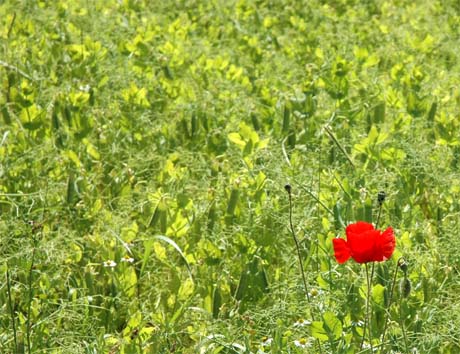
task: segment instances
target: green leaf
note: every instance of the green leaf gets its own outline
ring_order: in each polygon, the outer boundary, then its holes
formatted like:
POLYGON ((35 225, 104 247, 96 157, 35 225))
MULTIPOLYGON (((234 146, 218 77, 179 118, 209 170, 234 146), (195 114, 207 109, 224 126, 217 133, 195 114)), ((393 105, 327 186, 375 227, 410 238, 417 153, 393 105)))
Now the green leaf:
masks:
POLYGON ((138 226, 136 222, 134 222, 129 226, 123 227, 121 231, 121 235, 120 235, 123 241, 127 243, 132 243, 135 239, 139 230, 138 226))
POLYGON ((247 269, 244 269, 240 276, 240 277, 237 289, 235 295, 235 299, 239 301, 240 300, 242 300, 246 292, 247 291, 249 278, 247 269))
POLYGON ((374 107, 374 122, 379 123, 383 123, 385 118, 385 103, 386 102, 382 101, 374 107))
POLYGON ((319 321, 314 321, 311 326, 311 332, 312 336, 316 338, 321 341, 327 341, 329 338, 327 333, 325 329, 324 330, 324 326, 323 322, 319 321))
POLYGON ((220 311, 220 309, 222 305, 222 298, 220 289, 218 285, 215 286, 212 297, 212 310, 213 318, 218 318, 218 315, 220 311))
POLYGON ((190 266, 184 254, 180 248, 173 240, 166 236, 160 235, 155 235, 154 238, 165 242, 172 246, 179 254, 183 260, 187 268, 190 277, 193 281, 193 277, 190 266))
POLYGON ((77 168, 79 168, 83 165, 82 164, 78 156, 75 152, 71 150, 66 150, 64 154, 74 163, 77 168))
POLYGON ((195 288, 192 278, 188 278, 184 281, 182 282, 178 292, 178 299, 181 300, 185 300, 190 297, 193 293, 195 288))
POLYGON ((233 132, 235 133, 229 133, 228 136, 229 141, 230 141, 235 144, 242 148, 244 148, 246 144, 246 142, 245 141, 241 139, 241 137, 239 133, 233 132))
POLYGON ((384 300, 385 288, 384 286, 380 284, 376 284, 372 289, 372 299, 374 302, 375 303, 381 306, 385 305, 384 304, 384 300))
POLYGON ((341 337, 342 333, 342 324, 340 320, 336 317, 334 313, 328 311, 323 314, 324 323, 327 327, 329 331, 330 336, 335 340, 339 339, 341 337))
POLYGON ((88 141, 87 139, 83 139, 83 142, 86 146, 86 151, 92 158, 96 160, 100 160, 100 155, 95 146, 88 141))
POLYGON ((75 178, 73 173, 71 172, 69 175, 67 182, 67 187, 66 200, 69 205, 75 205, 78 200, 78 190, 75 178))

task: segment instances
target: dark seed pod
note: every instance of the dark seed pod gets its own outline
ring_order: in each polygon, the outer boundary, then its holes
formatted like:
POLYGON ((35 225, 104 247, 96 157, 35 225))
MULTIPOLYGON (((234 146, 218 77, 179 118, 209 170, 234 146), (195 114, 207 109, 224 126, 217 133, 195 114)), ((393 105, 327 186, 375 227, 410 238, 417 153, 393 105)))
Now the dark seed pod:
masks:
POLYGON ((292 189, 290 184, 286 184, 284 187, 286 191, 290 194, 291 193, 291 189, 292 189))
POLYGON ((381 192, 378 192, 377 200, 378 200, 379 205, 382 205, 386 198, 386 193, 383 191, 379 191, 381 192))
POLYGON ((401 280, 400 285, 400 292, 403 297, 406 298, 410 295, 411 289, 411 284, 410 280, 406 277, 405 277, 401 280))

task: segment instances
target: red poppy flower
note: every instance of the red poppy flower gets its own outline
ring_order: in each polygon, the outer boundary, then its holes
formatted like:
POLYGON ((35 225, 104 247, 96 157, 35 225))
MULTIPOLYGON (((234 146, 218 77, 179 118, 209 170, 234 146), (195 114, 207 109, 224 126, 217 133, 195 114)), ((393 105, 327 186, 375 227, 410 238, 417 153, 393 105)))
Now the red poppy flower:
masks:
POLYGON ((340 238, 333 239, 334 254, 337 262, 342 263, 346 262, 351 257, 358 263, 364 263, 376 261, 384 261, 390 258, 395 248, 396 242, 392 227, 388 227, 385 231, 381 232, 380 230, 374 229, 373 225, 362 221, 346 226, 346 236, 347 240, 340 238))

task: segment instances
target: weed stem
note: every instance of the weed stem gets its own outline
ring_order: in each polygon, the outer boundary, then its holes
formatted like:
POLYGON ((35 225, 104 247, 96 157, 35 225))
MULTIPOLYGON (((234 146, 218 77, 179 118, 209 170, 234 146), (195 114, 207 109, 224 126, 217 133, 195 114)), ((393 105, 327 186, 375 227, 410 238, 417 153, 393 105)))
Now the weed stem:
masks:
POLYGON ((26 333, 28 353, 32 353, 31 348, 31 341, 30 337, 31 333, 31 308, 33 297, 33 274, 35 257, 37 244, 36 237, 35 235, 32 235, 33 239, 33 247, 32 251, 31 264, 29 269, 28 290, 28 307, 27 312, 26 333))
POLYGON ((303 265, 299 242, 296 236, 292 220, 292 200, 291 189, 290 185, 286 185, 285 188, 288 193, 289 199, 289 216, 290 230, 294 240, 297 252, 298 259, 303 282, 304 288, 308 302, 310 302, 310 297, 308 287, 304 270, 303 265))
MULTIPOLYGON (((288 183, 285 187, 286 192, 287 191, 289 198, 289 218, 290 230, 294 240, 296 247, 300 270, 301 271, 302 279, 308 303, 311 304, 310 297, 308 286, 304 270, 302 258, 300 250, 300 245, 295 233, 292 220, 292 202, 291 187, 288 183)), ((318 338, 316 340, 319 349, 319 353, 322 353, 321 343, 318 338)), ((313 312, 310 312, 312 320, 316 320, 313 312)))
POLYGON ((324 128, 328 135, 331 139, 334 142, 344 155, 353 168, 355 168, 356 167, 353 161, 346 151, 344 147, 343 147, 335 136, 332 131, 328 125, 325 125, 324 128))
POLYGON ((392 285, 391 285, 389 297, 387 305, 386 314, 386 318, 383 331, 382 334, 381 341, 382 349, 384 349, 385 344, 384 342, 389 319, 390 315, 390 309, 392 302, 393 295, 396 282, 397 274, 398 269, 403 262, 405 262, 403 257, 402 257, 398 259, 395 269, 393 277, 392 285))

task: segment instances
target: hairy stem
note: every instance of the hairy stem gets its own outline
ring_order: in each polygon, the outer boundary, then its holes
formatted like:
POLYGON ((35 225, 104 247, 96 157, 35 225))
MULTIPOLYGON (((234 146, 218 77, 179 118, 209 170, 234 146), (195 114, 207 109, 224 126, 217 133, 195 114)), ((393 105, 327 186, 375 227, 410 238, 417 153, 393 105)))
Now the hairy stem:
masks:
POLYGON ((11 289, 11 285, 9 271, 8 264, 7 262, 6 277, 7 288, 8 300, 8 306, 9 306, 12 323, 13 334, 14 340, 14 352, 15 352, 19 349, 18 347, 17 336, 15 320, 14 310, 12 302, 11 289))
POLYGON ((372 294, 371 290, 372 280, 374 272, 374 261, 372 264, 370 277, 369 274, 368 263, 365 264, 366 277, 367 283, 367 289, 366 310, 365 321, 363 331, 362 339, 360 347, 361 351, 363 348, 366 334, 366 330, 368 330, 369 336, 369 341, 371 352, 373 352, 372 333, 370 306, 371 298, 372 294))
POLYGON ((402 331, 404 340, 405 348, 405 352, 408 353, 408 345, 407 336, 405 328, 404 320, 402 314, 402 301, 403 301, 402 297, 400 297, 399 306, 400 324, 402 331))
POLYGON ((382 334, 381 341, 382 349, 384 349, 385 345, 385 337, 389 319, 390 315, 390 307, 391 307, 394 290, 396 284, 397 272, 401 262, 404 262, 404 258, 402 257, 397 261, 394 273, 388 301, 387 305, 386 306, 386 316, 384 328, 382 334))

